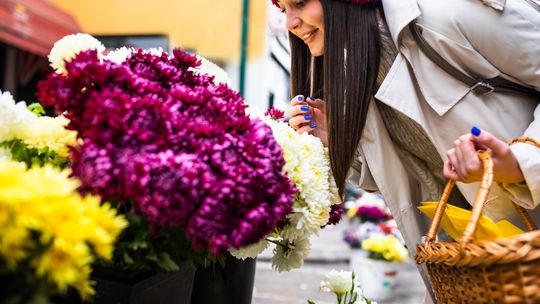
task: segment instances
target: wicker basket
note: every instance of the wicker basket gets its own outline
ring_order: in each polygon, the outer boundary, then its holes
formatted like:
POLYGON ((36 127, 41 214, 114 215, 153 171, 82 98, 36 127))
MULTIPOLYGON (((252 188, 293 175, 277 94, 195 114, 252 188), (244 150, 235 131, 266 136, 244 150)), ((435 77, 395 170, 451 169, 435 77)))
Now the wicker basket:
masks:
MULTIPOLYGON (((484 152, 478 152, 484 166, 484 175, 481 188, 475 200, 471 217, 463 236, 459 242, 435 242, 435 236, 445 209, 448 197, 455 183, 454 181, 449 181, 443 193, 424 243, 416 245, 417 253, 415 259, 418 264, 426 263, 433 289, 437 299, 438 303, 454 303, 458 304, 469 303, 479 304, 486 303, 540 303, 540 232, 536 228, 525 210, 521 207, 514 205, 529 232, 508 238, 503 238, 492 241, 473 241, 477 223, 481 215, 493 177, 493 165, 488 153, 484 152)), ((511 142, 525 142, 540 147, 540 143, 533 139, 522 137, 511 142)))

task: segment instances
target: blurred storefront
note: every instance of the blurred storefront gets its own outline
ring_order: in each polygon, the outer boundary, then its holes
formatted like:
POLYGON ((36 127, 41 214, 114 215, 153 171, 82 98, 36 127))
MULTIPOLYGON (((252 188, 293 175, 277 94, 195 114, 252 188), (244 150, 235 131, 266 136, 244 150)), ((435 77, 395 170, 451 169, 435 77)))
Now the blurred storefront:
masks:
MULTIPOLYGON (((224 68, 229 74, 235 88, 239 90, 239 72, 242 26, 242 0, 162 0, 158 1, 144 0, 95 0, 91 1, 73 0, 51 0, 56 4, 76 17, 85 31, 101 40, 108 47, 117 47, 122 44, 138 47, 148 47, 144 38, 166 37, 169 49, 178 47, 195 52, 209 59, 224 68)), ((273 94, 269 89, 276 90, 276 82, 273 64, 268 62, 269 50, 269 7, 278 12, 269 0, 250 0, 247 45, 247 66, 245 98, 249 102, 264 108, 274 99, 281 99, 280 93, 287 94, 288 82, 283 85, 282 76, 277 79, 279 94, 273 94)), ((164 44, 156 44, 149 47, 159 47, 164 44)))
POLYGON ((47 56, 55 41, 68 34, 80 32, 81 28, 73 17, 50 2, 45 0, 0 0, 0 90, 9 91, 13 94, 16 100, 25 100, 29 102, 35 101, 34 93, 36 83, 49 70, 47 56))

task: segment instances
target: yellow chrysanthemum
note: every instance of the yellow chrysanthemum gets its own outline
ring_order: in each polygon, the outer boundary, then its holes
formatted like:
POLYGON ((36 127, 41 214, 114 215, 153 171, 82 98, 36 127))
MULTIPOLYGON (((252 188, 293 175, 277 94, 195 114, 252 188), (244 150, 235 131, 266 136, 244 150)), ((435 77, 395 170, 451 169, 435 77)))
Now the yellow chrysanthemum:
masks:
POLYGON ((0 257, 4 257, 9 268, 14 268, 17 262, 27 257, 26 246, 30 245, 28 241, 29 239, 29 234, 28 230, 23 227, 15 226, 3 226, 1 231, 0 238, 0 257))
POLYGON ((72 285, 85 279, 85 273, 81 270, 90 264, 93 260, 92 256, 86 244, 82 242, 72 243, 57 237, 50 247, 46 250, 44 254, 33 260, 37 276, 46 277, 55 283, 61 291, 65 291, 69 285, 72 285))
POLYGON ((367 239, 362 242, 362 249, 373 252, 382 254, 385 260, 391 261, 395 261, 399 262, 406 261, 408 257, 408 252, 401 243, 395 236, 391 235, 384 236, 377 235, 371 237, 367 239))
POLYGON ((90 245, 98 256, 108 259, 112 256, 114 241, 127 223, 123 217, 117 216, 115 211, 107 204, 101 206, 98 198, 90 196, 81 197, 76 190, 79 183, 69 177, 69 170, 60 171, 48 165, 27 170, 24 164, 8 161, 0 162, 0 257, 13 267, 24 258, 30 258, 32 264, 27 266, 34 267, 38 276, 45 278, 56 285, 61 290, 66 290, 68 285, 77 288, 83 298, 93 293, 89 280, 90 264, 94 259, 90 245), (30 231, 36 231, 39 235, 38 239, 31 237, 30 231))

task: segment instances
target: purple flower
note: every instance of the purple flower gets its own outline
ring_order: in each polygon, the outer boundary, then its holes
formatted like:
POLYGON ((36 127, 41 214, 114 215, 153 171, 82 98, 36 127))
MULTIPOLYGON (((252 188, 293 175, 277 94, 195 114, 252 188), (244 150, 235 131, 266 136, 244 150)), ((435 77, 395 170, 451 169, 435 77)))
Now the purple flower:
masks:
POLYGON ((264 115, 269 117, 274 120, 278 120, 284 118, 285 114, 285 112, 276 108, 272 107, 268 109, 267 110, 264 114, 264 115))
POLYGON ((291 210, 292 200, 296 192, 293 184, 282 171, 284 161, 281 148, 274 139, 270 128, 258 120, 250 120, 245 113, 246 106, 240 95, 224 84, 214 85, 210 76, 196 74, 189 69, 200 64, 196 57, 175 48, 172 59, 165 52, 160 56, 140 51, 133 54, 122 64, 98 60, 96 51, 82 52, 66 65, 67 75, 53 74, 38 84, 38 97, 45 105, 54 106, 58 112, 66 112, 70 121, 69 128, 77 131, 83 142, 82 146, 72 150, 73 174, 81 180, 81 191, 100 195, 104 200, 132 201, 136 212, 144 216, 154 228, 185 228, 186 237, 196 250, 208 250, 217 255, 232 247, 237 248, 256 242, 269 233, 291 210))
POLYGON ((368 221, 373 222, 377 222, 385 220, 389 219, 388 218, 388 214, 376 206, 360 206, 357 211, 355 215, 360 217, 363 223, 364 222, 368 221))
POLYGON ((343 204, 339 203, 341 204, 335 204, 331 206, 330 215, 328 223, 328 225, 335 225, 339 223, 341 219, 344 212, 343 204))

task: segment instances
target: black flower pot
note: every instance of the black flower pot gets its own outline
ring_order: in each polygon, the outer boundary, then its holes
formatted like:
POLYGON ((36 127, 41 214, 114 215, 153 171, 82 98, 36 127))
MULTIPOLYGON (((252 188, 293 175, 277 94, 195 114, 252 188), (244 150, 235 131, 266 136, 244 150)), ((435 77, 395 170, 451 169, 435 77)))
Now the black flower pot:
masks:
MULTIPOLYGON (((92 273, 92 278, 96 283, 95 288, 96 292, 93 299, 88 303, 101 304, 190 304, 195 271, 193 267, 185 265, 178 271, 166 273, 158 273, 151 271, 123 271, 107 268, 95 267, 92 273)), ((53 299, 52 303, 59 304, 68 304, 83 303, 72 289, 69 295, 53 299)))
POLYGON ((239 260, 229 255, 224 268, 219 265, 212 265, 205 268, 199 267, 196 272, 192 295, 191 304, 251 304, 254 283, 256 259, 239 260))
POLYGON ((195 269, 189 266, 184 266, 178 271, 167 273, 139 272, 120 275, 116 272, 104 271, 96 271, 94 277, 96 281, 96 293, 94 299, 94 304, 189 304, 191 298, 195 269))

